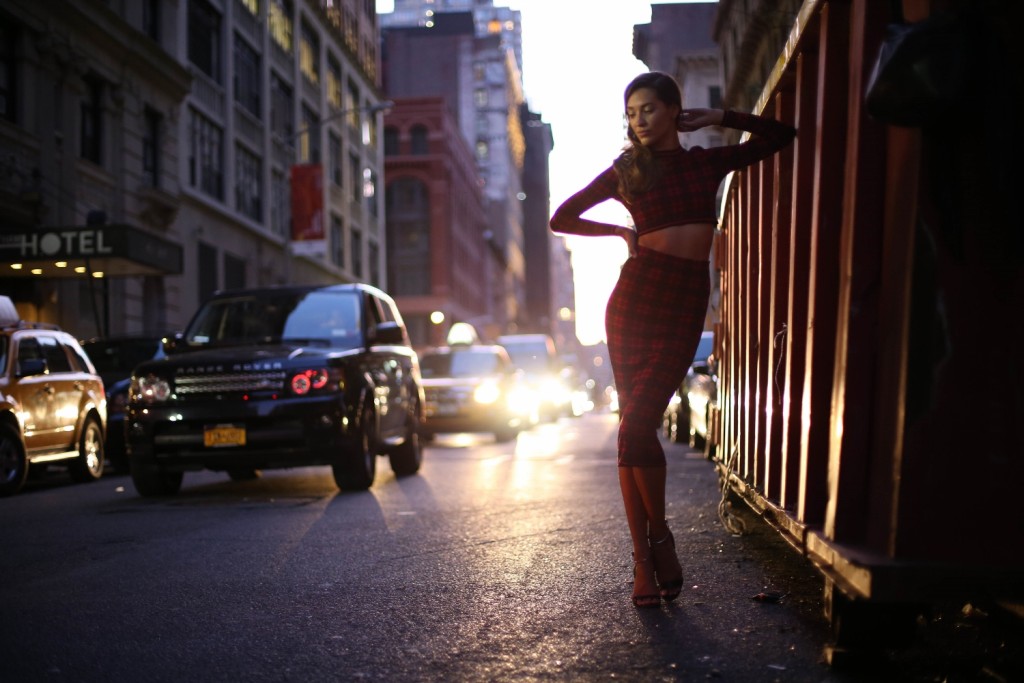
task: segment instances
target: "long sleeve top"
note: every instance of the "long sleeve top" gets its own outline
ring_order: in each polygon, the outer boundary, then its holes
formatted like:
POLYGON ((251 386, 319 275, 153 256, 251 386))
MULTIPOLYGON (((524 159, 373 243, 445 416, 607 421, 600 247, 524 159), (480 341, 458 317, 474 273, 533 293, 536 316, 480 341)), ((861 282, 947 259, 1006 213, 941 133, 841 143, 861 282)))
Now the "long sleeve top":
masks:
POLYGON ((616 199, 624 205, 632 217, 638 236, 667 227, 692 223, 716 223, 718 218, 715 203, 718 186, 729 172, 742 168, 767 157, 787 145, 795 136, 795 128, 770 118, 727 110, 720 125, 750 132, 753 137, 740 144, 709 148, 697 147, 654 152, 658 180, 652 188, 627 201, 619 195, 617 174, 613 166, 605 170, 587 186, 566 200, 553 214, 550 225, 553 232, 586 235, 610 234, 611 227, 581 218, 587 210, 608 199, 616 199))

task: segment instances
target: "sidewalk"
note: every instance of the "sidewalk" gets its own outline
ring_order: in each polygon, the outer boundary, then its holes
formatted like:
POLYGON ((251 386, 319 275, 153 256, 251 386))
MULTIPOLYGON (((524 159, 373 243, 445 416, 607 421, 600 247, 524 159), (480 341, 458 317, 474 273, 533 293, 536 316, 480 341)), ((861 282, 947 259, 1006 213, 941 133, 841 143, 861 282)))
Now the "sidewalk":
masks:
MULTIPOLYGON (((731 507, 747 530, 740 536, 727 534, 716 514, 705 520, 706 512, 686 531, 682 519, 674 523, 681 529, 676 534, 684 567, 688 566, 687 588, 680 598, 695 608, 717 611, 743 621, 732 629, 739 635, 742 648, 734 656, 759 658, 765 677, 756 680, 804 680, 805 672, 790 671, 787 665, 807 658, 794 650, 808 648, 808 637, 821 643, 820 661, 827 681, 985 682, 992 683, 1024 681, 1024 618, 1010 606, 978 600, 933 605, 931 615, 920 615, 915 640, 908 649, 878 653, 873 657, 848 657, 827 668, 824 653, 831 639, 831 628, 824 615, 822 574, 744 503, 731 507), (708 592, 700 581, 711 581, 719 587, 714 592, 721 605, 707 605, 708 596, 694 601, 694 596, 708 592)), ((721 499, 712 465, 686 446, 664 442, 669 461, 668 512, 670 524, 676 510, 685 518, 691 512, 682 510, 706 495, 721 499)), ((750 671, 758 671, 757 662, 751 662, 750 671)))

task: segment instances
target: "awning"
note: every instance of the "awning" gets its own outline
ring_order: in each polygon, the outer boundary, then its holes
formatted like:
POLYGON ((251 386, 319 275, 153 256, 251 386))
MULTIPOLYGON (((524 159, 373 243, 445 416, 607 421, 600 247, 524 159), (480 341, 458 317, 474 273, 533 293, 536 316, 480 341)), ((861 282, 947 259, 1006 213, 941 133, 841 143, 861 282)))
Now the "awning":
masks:
POLYGON ((181 246, 151 233, 127 224, 93 226, 48 227, 12 232, 0 229, 0 277, 81 277, 90 275, 105 277, 181 274, 183 269, 183 250, 181 246))

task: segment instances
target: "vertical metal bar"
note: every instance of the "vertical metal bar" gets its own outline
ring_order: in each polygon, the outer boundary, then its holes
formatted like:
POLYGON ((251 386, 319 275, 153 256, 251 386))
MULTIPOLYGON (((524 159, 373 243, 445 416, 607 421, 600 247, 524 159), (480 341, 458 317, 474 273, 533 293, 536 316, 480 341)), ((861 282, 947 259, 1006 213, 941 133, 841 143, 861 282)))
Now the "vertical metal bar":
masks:
POLYGON ((819 525, 824 521, 827 487, 829 421, 825 418, 831 407, 832 367, 835 355, 835 329, 838 280, 838 237, 842 220, 843 181, 836 170, 844 167, 847 97, 849 37, 848 3, 835 1, 822 6, 820 21, 817 151, 813 186, 814 206, 812 221, 807 359, 802 410, 801 467, 802 488, 798 508, 798 518, 808 525, 819 525))
POLYGON ((756 309, 754 319, 754 354, 753 363, 755 388, 753 416, 755 421, 754 446, 755 469, 752 480, 761 489, 763 494, 768 497, 765 487, 767 462, 766 441, 768 405, 769 353, 771 338, 769 323, 770 299, 770 285, 772 254, 772 208, 774 177, 774 159, 770 158, 759 163, 756 168, 757 198, 756 219, 753 227, 758 247, 758 268, 754 302, 756 309))
POLYGON ((785 348, 785 364, 783 370, 782 429, 783 479, 779 505, 788 510, 796 511, 801 488, 802 414, 808 312, 811 232, 814 194, 806 190, 812 186, 815 164, 817 129, 817 113, 818 61, 816 52, 804 52, 796 57, 795 78, 796 83, 795 122, 798 132, 793 147, 791 232, 787 292, 787 310, 785 348))
POLYGON ((862 96, 884 25, 877 15, 885 11, 884 6, 864 0, 854 0, 851 10, 850 35, 847 139, 840 253, 840 278, 838 296, 829 453, 829 491, 824 530, 826 537, 844 543, 864 544, 867 527, 875 515, 888 520, 891 500, 871 495, 866 487, 869 468, 865 466, 872 458, 871 441, 878 356, 878 314, 882 265, 883 203, 885 192, 885 126, 868 117, 862 106, 862 96), (844 430, 846 424, 857 427, 844 430))
MULTIPOLYGON (((778 504, 782 502, 782 429, 783 425, 781 405, 782 395, 779 370, 783 355, 784 330, 782 326, 788 315, 788 271, 789 267, 793 153, 792 146, 788 146, 773 157, 772 165, 775 181, 772 194, 771 237, 771 256, 768 299, 769 308, 766 337, 768 374, 765 403, 767 429, 764 448, 766 464, 764 484, 764 495, 778 504)), ((773 115, 778 120, 792 123, 794 116, 794 97, 788 89, 775 97, 773 115)))
POLYGON ((741 228, 744 248, 743 316, 742 323, 743 355, 743 394, 744 418, 743 425, 742 476, 752 481, 755 467, 756 383, 756 307, 757 301, 756 288, 759 266, 757 237, 755 223, 758 206, 756 194, 756 166, 742 171, 743 215, 741 228))

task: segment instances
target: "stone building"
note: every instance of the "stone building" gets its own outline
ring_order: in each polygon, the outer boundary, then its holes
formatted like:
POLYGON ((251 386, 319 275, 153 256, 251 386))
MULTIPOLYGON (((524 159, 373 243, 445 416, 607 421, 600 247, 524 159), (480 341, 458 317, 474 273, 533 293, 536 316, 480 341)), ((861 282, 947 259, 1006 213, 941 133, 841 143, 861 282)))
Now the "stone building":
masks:
POLYGON ((355 0, 187 0, 124 2, 36 2, 9 0, 0 11, 0 236, 0 289, 11 294, 25 318, 56 322, 81 337, 144 330, 174 330, 183 326, 204 297, 216 289, 293 282, 369 281, 386 287, 383 193, 379 191, 384 151, 380 137, 378 27, 372 4, 355 0), (303 235, 293 233, 291 182, 295 165, 303 168, 302 178, 322 178, 322 184, 299 183, 307 200, 303 235))

